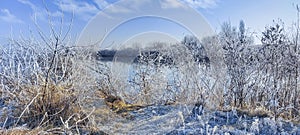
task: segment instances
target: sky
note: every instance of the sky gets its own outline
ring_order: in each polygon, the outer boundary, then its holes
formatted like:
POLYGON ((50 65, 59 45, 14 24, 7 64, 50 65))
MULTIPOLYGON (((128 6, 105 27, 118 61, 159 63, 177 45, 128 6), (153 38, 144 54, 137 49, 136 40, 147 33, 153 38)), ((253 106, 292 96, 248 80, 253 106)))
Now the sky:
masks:
MULTIPOLYGON (((158 36, 153 39, 166 36, 170 37, 169 39, 179 40, 185 35, 193 33, 194 30, 188 29, 184 26, 189 21, 192 26, 198 27, 204 26, 195 19, 184 15, 193 12, 192 10, 186 10, 181 6, 182 10, 174 10, 179 7, 179 3, 194 10, 200 14, 206 22, 210 25, 212 30, 217 33, 220 29, 221 24, 226 21, 230 21, 232 25, 238 26, 240 20, 244 20, 245 24, 249 31, 258 35, 263 31, 265 26, 272 23, 272 21, 279 18, 283 20, 288 28, 296 19, 296 11, 295 4, 300 4, 300 0, 177 0, 160 0, 160 4, 163 9, 174 8, 171 12, 165 12, 164 16, 172 16, 177 15, 187 20, 184 24, 175 23, 171 20, 148 16, 144 17, 134 18, 121 23, 116 26, 101 25, 93 26, 94 31, 100 31, 98 38, 99 40, 105 38, 104 43, 108 45, 115 44, 119 44, 122 42, 128 42, 136 37, 148 37, 142 35, 151 35, 161 33, 162 35, 158 36), (107 30, 106 26, 112 28, 107 30)), ((110 17, 119 17, 130 11, 127 9, 139 9, 142 11, 146 10, 150 12, 157 10, 153 1, 150 0, 153 4, 149 4, 149 0, 131 0, 128 5, 129 0, 123 0, 123 4, 121 0, 0 0, 0 44, 5 44, 8 38, 12 38, 16 39, 24 37, 26 38, 30 36, 37 37, 37 31, 42 31, 47 35, 49 32, 49 18, 51 18, 51 23, 58 32, 61 27, 64 31, 68 31, 69 25, 72 24, 69 34, 74 40, 78 40, 85 29, 91 24, 92 20, 100 16, 105 21, 110 19, 110 17), (125 7, 112 6, 120 3, 125 7), (106 13, 101 16, 101 12, 106 13)))

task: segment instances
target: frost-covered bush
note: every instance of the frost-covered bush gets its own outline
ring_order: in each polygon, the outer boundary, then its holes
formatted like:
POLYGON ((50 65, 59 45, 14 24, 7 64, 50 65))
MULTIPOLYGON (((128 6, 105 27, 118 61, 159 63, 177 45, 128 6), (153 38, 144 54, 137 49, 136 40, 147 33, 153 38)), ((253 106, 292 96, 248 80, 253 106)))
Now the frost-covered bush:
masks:
POLYGON ((1 112, 0 118, 1 120, 1 127, 11 128, 23 125, 27 128, 33 129, 39 127, 43 130, 55 133, 79 133, 79 130, 85 129, 88 124, 90 112, 85 111, 82 107, 82 101, 94 92, 98 86, 97 81, 98 73, 90 69, 96 69, 100 67, 96 62, 93 56, 93 46, 80 47, 76 46, 64 35, 58 35, 54 32, 47 36, 42 35, 42 39, 34 37, 29 38, 13 39, 9 41, 9 44, 2 46, 0 53, 1 57, 0 70, 0 87, 1 99, 8 108, 7 112, 1 112))

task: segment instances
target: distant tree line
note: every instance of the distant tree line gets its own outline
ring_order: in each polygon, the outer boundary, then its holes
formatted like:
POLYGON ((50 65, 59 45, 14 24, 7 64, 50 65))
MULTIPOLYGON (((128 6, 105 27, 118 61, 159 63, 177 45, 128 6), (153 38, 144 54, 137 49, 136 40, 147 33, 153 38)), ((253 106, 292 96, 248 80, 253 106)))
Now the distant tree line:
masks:
MULTIPOLYGON (((139 50, 139 48, 125 48, 127 49, 115 50, 113 49, 109 50, 107 49, 98 51, 96 55, 96 59, 102 61, 113 61, 115 57, 125 57, 132 58, 134 63, 138 63, 143 64, 149 63, 149 61, 154 61, 154 64, 157 65, 163 64, 164 65, 170 65, 174 64, 174 57, 169 54, 163 53, 163 51, 165 51, 160 48, 147 49, 139 50)), ((182 45, 188 49, 190 54, 192 54, 195 62, 200 63, 204 63, 209 64, 209 59, 207 55, 204 47, 202 46, 200 41, 194 36, 185 36, 183 40, 180 45, 182 45)), ((168 49, 167 47, 163 49, 168 49)), ((155 43, 152 44, 155 45, 155 43)))

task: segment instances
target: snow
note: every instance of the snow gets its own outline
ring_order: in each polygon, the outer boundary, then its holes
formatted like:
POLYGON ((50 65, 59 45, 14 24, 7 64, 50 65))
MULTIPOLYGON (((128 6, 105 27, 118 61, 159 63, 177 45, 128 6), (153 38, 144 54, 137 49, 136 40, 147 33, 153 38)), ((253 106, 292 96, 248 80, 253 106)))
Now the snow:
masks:
POLYGON ((252 117, 244 115, 239 115, 236 110, 228 111, 227 112, 221 111, 214 111, 204 110, 197 113, 190 110, 195 110, 193 106, 179 105, 154 105, 156 106, 151 106, 138 110, 130 112, 124 117, 119 118, 115 121, 111 121, 100 126, 103 131, 109 134, 161 134, 174 135, 197 134, 226 134, 230 135, 251 134, 300 134, 300 125, 285 121, 281 119, 275 120, 269 117, 252 117), (115 125, 119 125, 116 129, 115 125))

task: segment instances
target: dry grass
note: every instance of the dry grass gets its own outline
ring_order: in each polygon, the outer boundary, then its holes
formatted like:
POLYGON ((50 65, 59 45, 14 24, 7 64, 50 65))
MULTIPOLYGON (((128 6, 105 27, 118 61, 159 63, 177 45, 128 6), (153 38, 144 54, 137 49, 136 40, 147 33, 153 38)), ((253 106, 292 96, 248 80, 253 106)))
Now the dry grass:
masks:
MULTIPOLYGON (((76 101, 78 97, 73 89, 61 86, 50 85, 48 88, 49 93, 43 92, 43 87, 25 87, 19 95, 17 95, 17 99, 19 99, 17 108, 14 112, 14 116, 18 117, 15 125, 21 125, 26 124, 30 128, 34 128, 40 126, 45 126, 49 128, 58 127, 63 126, 67 121, 69 125, 74 125, 77 121, 85 117, 85 116, 81 109, 80 105, 76 101)), ((84 122, 80 122, 80 124, 84 124, 84 122)))
MULTIPOLYGON (((58 52, 59 49, 56 50, 57 55, 51 55, 51 52, 40 52, 29 55, 23 56, 22 55, 41 50, 22 49, 18 50, 10 49, 12 50, 0 50, 6 53, 5 58, 5 63, 0 64, 0 72, 1 76, 0 87, 3 88, 0 92, 3 97, 7 98, 5 105, 13 108, 10 112, 0 116, 0 120, 7 120, 3 126, 9 130, 2 130, 3 134, 23 134, 29 133, 38 128, 48 133, 54 133, 79 134, 82 132, 88 132, 88 125, 90 128, 89 117, 92 112, 88 112, 82 108, 82 100, 88 95, 88 91, 94 87, 95 78, 91 78, 87 68, 85 68, 81 62, 84 60, 90 62, 88 58, 89 56, 79 53, 75 55, 65 54, 64 51, 58 52), (25 127, 20 130, 16 127, 25 127), (41 60, 44 56, 47 59, 41 60), (47 54, 42 57, 41 54, 47 54), (12 66, 9 68, 6 66, 12 66)), ((19 46, 12 44, 12 49, 19 46)), ((63 46, 62 50, 66 49, 63 46)))
POLYGON ((145 105, 133 104, 126 103, 123 99, 117 96, 110 95, 106 94, 102 91, 98 91, 94 93, 96 94, 96 96, 105 100, 105 104, 112 110, 117 113, 121 113, 125 112, 139 109, 145 107, 145 105))

